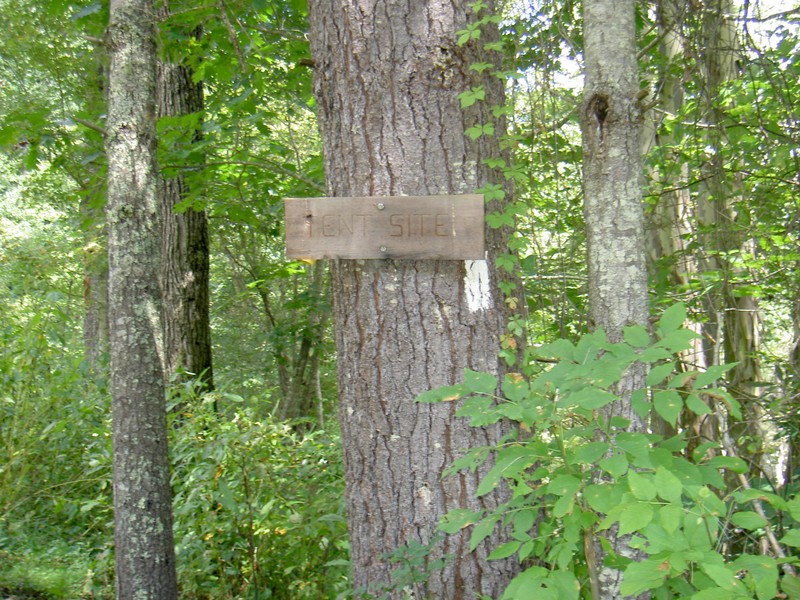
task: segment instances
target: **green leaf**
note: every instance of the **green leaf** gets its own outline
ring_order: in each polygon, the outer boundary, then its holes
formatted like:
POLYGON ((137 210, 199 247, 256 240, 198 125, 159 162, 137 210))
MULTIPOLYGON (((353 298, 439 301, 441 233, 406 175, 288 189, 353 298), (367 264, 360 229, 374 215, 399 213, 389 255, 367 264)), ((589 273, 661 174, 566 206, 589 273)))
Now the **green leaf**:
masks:
POLYGON ((483 101, 485 98, 485 90, 483 86, 479 86, 461 93, 458 96, 461 104, 461 108, 465 108, 473 105, 478 101, 483 101))
POLYGON ((557 593, 558 600, 578 600, 580 593, 580 584, 572 572, 564 570, 550 571, 549 578, 548 587, 552 586, 557 593))
POLYGON ((735 473, 746 473, 748 470, 748 466, 746 462, 739 457, 729 456, 714 456, 706 464, 711 467, 716 468, 723 468, 731 471, 735 473))
POLYGON ((509 273, 514 273, 517 269, 518 261, 517 257, 513 254, 507 253, 497 255, 495 262, 498 268, 504 270, 509 273))
POLYGON ((527 380, 517 374, 507 374, 504 379, 502 389, 504 397, 511 402, 520 402, 528 398, 530 394, 530 387, 527 380))
POLYGON ((658 491, 658 495, 667 502, 680 503, 682 496, 682 484, 680 479, 666 468, 660 466, 655 469, 654 484, 658 491))
POLYGON ((494 66, 493 64, 486 62, 479 62, 477 63, 473 63, 469 65, 469 70, 475 71, 480 73, 494 66))
POLYGON ((701 562, 700 567, 716 584, 726 590, 732 590, 742 585, 735 577, 734 574, 730 569, 723 565, 714 563, 709 563, 701 562))
POLYGON ((515 554, 522 544, 522 541, 511 541, 500 545, 491 552, 488 558, 490 560, 497 560, 506 558, 515 554))
POLYGON ((547 492, 559 496, 573 496, 581 486, 581 480, 573 475, 561 475, 554 478, 547 486, 547 492))
POLYGON ((538 513, 532 509, 523 509, 516 512, 511 520, 512 534, 515 539, 523 541, 530 539, 530 534, 535 522, 538 513))
POLYGON ((494 531, 498 518, 493 516, 491 516, 483 519, 473 527, 470 539, 470 552, 474 551, 476 547, 494 531))
POLYGON ((558 402, 559 406, 566 406, 573 405, 588 410, 594 410, 607 405, 617 400, 617 396, 607 391, 592 387, 586 387, 576 392, 568 395, 558 402))
POLYGON ((620 588, 620 594, 624 596, 637 596, 649 589, 660 587, 670 572, 670 566, 668 562, 660 559, 651 559, 640 562, 633 562, 624 570, 623 581, 620 588))
POLYGON ((739 572, 746 570, 751 578, 751 583, 756 591, 756 595, 759 600, 773 600, 777 595, 777 587, 779 571, 777 563, 774 558, 767 556, 742 555, 734 561, 734 565, 739 572))
POLYGON ((623 507, 619 516, 619 534, 623 535, 637 531, 642 529, 652 522, 654 514, 654 509, 651 504, 644 502, 631 502, 623 507))
POLYGON ((646 389, 637 389, 639 390, 634 390, 631 396, 631 403, 632 407, 638 416, 646 421, 651 409, 651 404, 646 389))
POLYGON ((659 384, 668 376, 673 373, 675 366, 674 361, 652 367, 647 376, 646 383, 649 386, 654 386, 659 384))
POLYGON ((499 451, 495 464, 489 471, 480 483, 476 492, 477 496, 481 496, 495 489, 504 477, 513 478, 529 467, 536 463, 538 457, 526 446, 516 445, 506 447, 499 451))
POLYGON ((658 414, 674 427, 680 415, 683 405, 683 400, 678 392, 671 390, 656 390, 653 395, 653 404, 655 409, 658 414))
POLYGON ((780 541, 780 543, 786 545, 800 548, 800 530, 796 529, 792 529, 786 533, 780 541))
POLYGON ((489 373, 472 371, 468 369, 464 369, 464 385, 470 393, 475 393, 491 395, 496 391, 498 382, 497 377, 489 373))
POLYGON ((441 518, 439 522, 438 528, 442 531, 448 534, 454 534, 462 529, 475 523, 480 519, 481 513, 465 509, 452 509, 441 518))
POLYGON ((692 390, 698 390, 715 383, 724 376, 724 373, 735 367, 737 363, 730 363, 728 364, 711 366, 697 376, 693 383, 692 390))
POLYGON ((687 408, 697 415, 707 415, 712 413, 711 409, 696 393, 690 393, 686 399, 686 404, 687 408))
POLYGON ((624 491, 621 484, 593 484, 586 487, 582 495, 591 509, 600 513, 607 514, 615 507, 619 505, 624 493, 624 491))
POLYGON ((507 212, 493 212, 486 215, 486 221, 492 229, 497 229, 504 226, 513 227, 514 225, 514 220, 513 216, 507 212))
POLYGON ((800 495, 795 495, 787 502, 787 509, 789 510, 790 514, 795 521, 800 521, 800 495))
POLYGON ((477 124, 469 128, 465 131, 466 135, 472 140, 476 140, 483 135, 493 135, 495 132, 495 127, 493 123, 488 123, 484 124, 477 124))
POLYGON ((216 495, 217 501, 227 510, 233 513, 237 513, 238 507, 232 491, 223 478, 217 480, 219 494, 216 495))
POLYGON ((650 501, 655 499, 658 493, 656 487, 652 482, 649 477, 638 473, 632 470, 628 472, 628 484, 630 489, 634 496, 639 500, 650 501))
POLYGON ((518 574, 509 584, 500 600, 518 600, 524 598, 534 598, 544 600, 558 600, 557 592, 554 590, 547 590, 544 586, 544 581, 548 575, 547 569, 539 566, 533 566, 518 574))
MULTIPOLYGON (((673 353, 688 349, 693 340, 697 339, 698 334, 688 329, 679 329, 669 333, 658 341, 654 349, 663 348, 673 353)), ((646 349, 642 356, 650 350, 646 349)))
POLYGON ((650 464, 641 464, 648 463, 652 452, 651 444, 649 437, 645 434, 637 432, 622 432, 617 435, 616 443, 618 448, 633 456, 637 466, 650 468, 650 464))
POLYGON ((616 453, 611 456, 604 458, 599 462, 599 466, 613 477, 618 478, 625 474, 628 468, 628 461, 626 456, 621 453, 616 453))
POLYGON ((738 527, 748 530, 753 530, 758 529, 766 525, 767 521, 761 516, 755 512, 751 511, 743 511, 734 513, 731 517, 731 522, 738 527))
POLYGON ((767 502, 777 509, 780 510, 788 510, 788 503, 780 496, 771 492, 768 492, 758 489, 749 488, 751 489, 743 489, 738 491, 733 494, 735 500, 742 504, 756 500, 767 502))
POLYGON ((685 306, 682 303, 678 303, 671 306, 665 310, 658 322, 659 333, 663 336, 682 327, 686 320, 687 315, 685 306))
POLYGON ((662 526, 667 533, 673 533, 677 531, 681 523, 684 516, 684 509, 678 505, 670 504, 671 505, 662 506, 658 512, 658 517, 662 526))
POLYGON ((609 443, 598 441, 596 442, 590 442, 581 446, 576 449, 572 458, 571 464, 592 464, 598 461, 601 457, 605 455, 610 446, 609 443))
POLYGON ((426 391, 416 397, 416 402, 425 403, 444 402, 457 400, 462 398, 470 393, 464 384, 455 384, 457 385, 446 386, 426 391))
POLYGON ((624 327, 623 334, 624 340, 629 344, 635 348, 644 348, 650 345, 651 341, 650 335, 646 328, 638 325, 624 327))
POLYGON ((567 495, 559 498, 553 506, 552 515, 558 519, 563 518, 566 514, 571 514, 574 507, 575 498, 571 495, 567 495))
POLYGON ((787 574, 782 577, 780 584, 782 591, 788 596, 789 600, 800 600, 800 578, 793 575, 787 574))
POLYGON ((470 425, 474 427, 483 427, 497 422, 502 418, 502 414, 497 408, 493 399, 484 395, 473 395, 466 398, 463 403, 456 412, 456 416, 470 418, 470 425))
POLYGON ((539 353, 542 357, 551 359, 573 361, 576 349, 573 343, 566 339, 559 339, 551 343, 544 345, 539 348, 539 353))

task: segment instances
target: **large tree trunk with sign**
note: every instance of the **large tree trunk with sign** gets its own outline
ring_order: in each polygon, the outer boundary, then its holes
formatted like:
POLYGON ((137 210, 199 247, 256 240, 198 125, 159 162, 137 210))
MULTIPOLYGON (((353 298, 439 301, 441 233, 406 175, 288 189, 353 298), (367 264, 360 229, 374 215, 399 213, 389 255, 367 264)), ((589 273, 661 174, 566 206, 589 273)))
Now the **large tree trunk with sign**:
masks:
POLYGON ((154 16, 151 0, 112 0, 110 7, 109 44, 110 51, 109 102, 106 147, 108 159, 109 311, 113 432, 113 474, 117 599, 168 600, 177 597, 173 539, 163 372, 158 349, 162 341, 159 280, 160 252, 160 209, 157 196, 155 97, 156 71, 154 16))
MULTIPOLYGON (((638 103, 639 85, 635 36, 635 10, 633 0, 584 0, 585 78, 582 124, 584 159, 584 201, 589 269, 589 309, 592 326, 604 329, 611 341, 621 341, 624 326, 647 324, 649 314, 645 255, 644 218, 642 205, 641 110, 638 103)), ((616 385, 618 400, 604 409, 607 423, 611 417, 622 417, 629 423, 619 431, 646 431, 645 425, 632 408, 631 393, 645 386, 645 369, 633 367, 616 385)), ((621 571, 604 565, 605 550, 597 539, 591 546, 594 551, 594 560, 590 560, 593 594, 602 599, 620 597, 621 571)), ((636 559, 637 554, 629 545, 629 536, 617 536, 613 528, 605 534, 612 553, 636 559)))
MULTIPOLYGON (((401 598, 400 579, 392 589, 391 573, 404 562, 393 564, 385 555, 403 546, 432 545, 426 564, 430 571, 426 581, 412 585, 415 598, 471 599, 483 594, 497 598, 519 566, 514 559, 488 562, 486 544, 469 553, 468 535, 456 534, 434 544, 438 519, 451 508, 493 506, 498 499, 491 494, 475 499, 479 475, 464 473, 442 479, 442 471, 466 449, 498 442, 503 432, 498 428, 474 429, 456 415, 452 404, 418 404, 413 401, 420 392, 459 381, 465 368, 496 373, 503 370, 498 355, 507 317, 494 258, 506 250, 503 230, 486 231, 488 260, 338 260, 332 266, 341 419, 354 587, 401 598), (451 555, 442 568, 434 561, 443 555, 451 555)), ((488 172, 483 159, 498 157, 498 137, 504 124, 494 123, 495 136, 484 134, 471 141, 464 130, 491 121, 490 108, 503 103, 503 82, 488 71, 469 70, 470 64, 491 61, 481 49, 497 35, 487 28, 480 39, 458 47, 458 32, 476 17, 465 1, 343 0, 339 2, 309 1, 312 53, 315 60, 315 87, 324 149, 328 194, 341 197, 427 195, 472 193, 499 175, 488 172), (485 100, 461 110, 458 93, 483 85, 485 100)), ((425 564, 413 567, 417 575, 425 573, 425 564)))

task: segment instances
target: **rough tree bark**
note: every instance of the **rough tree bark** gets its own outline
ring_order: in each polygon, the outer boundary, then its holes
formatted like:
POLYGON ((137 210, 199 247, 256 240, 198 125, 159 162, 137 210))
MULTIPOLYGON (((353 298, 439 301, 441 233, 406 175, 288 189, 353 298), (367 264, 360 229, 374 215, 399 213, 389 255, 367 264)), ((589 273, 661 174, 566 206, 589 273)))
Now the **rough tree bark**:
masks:
POLYGON ((104 363, 103 357, 107 355, 109 334, 108 327, 108 267, 105 243, 100 236, 107 236, 103 218, 90 204, 89 200, 82 200, 80 209, 82 218, 86 224, 84 236, 84 312, 83 325, 84 357, 91 372, 96 374, 100 372, 104 363))
MULTIPOLYGON (((80 204, 80 212, 84 237, 84 314, 83 325, 84 357, 90 372, 97 374, 107 368, 109 335, 108 328, 108 261, 106 243, 108 235, 105 223, 106 185, 100 182, 99 173, 92 173, 90 180, 94 182, 97 174, 96 189, 84 189, 80 204)), ((108 59, 105 46, 98 44, 94 49, 95 61, 97 65, 97 76, 95 84, 87 87, 87 106, 91 108, 94 114, 100 115, 106 111, 107 65, 108 59)))
MULTIPOLYGON (((500 373, 499 337, 506 329, 505 299, 498 290, 493 258, 505 249, 502 231, 488 230, 488 261, 341 260, 331 265, 342 433, 354 588, 387 591, 394 566, 384 555, 410 542, 432 543, 439 518, 451 508, 493 506, 498 499, 491 494, 476 500, 477 475, 465 473, 442 479, 442 471, 467 448, 496 443, 504 432, 498 428, 478 429, 455 417, 453 404, 416 404, 413 399, 423 391, 459 381, 465 368, 500 373)), ((472 142, 463 134, 468 127, 491 120, 489 108, 503 103, 503 82, 491 74, 468 70, 473 61, 493 62, 481 49, 498 34, 486 29, 479 43, 457 46, 457 34, 474 16, 465 0, 318 0, 309 2, 311 42, 328 192, 331 196, 427 195, 474 192, 490 179, 482 160, 498 156, 497 137, 484 136, 472 142), (483 84, 487 99, 464 111, 459 107, 458 93, 483 84)), ((413 587, 414 598, 473 599, 481 594, 498 597, 518 568, 515 559, 488 562, 486 544, 469 553, 468 535, 447 536, 428 556, 454 555, 443 568, 433 569, 427 581, 413 587)), ((402 598, 402 590, 392 589, 388 597, 402 598)))
MULTIPOLYGON (((178 212, 175 207, 185 200, 190 191, 187 178, 180 173, 174 176, 160 178, 159 192, 163 214, 163 229, 161 278, 164 312, 164 361, 165 373, 169 378, 178 373, 199 378, 205 391, 213 389, 213 381, 209 303, 209 244, 207 218, 204 210, 192 207, 178 212)), ((169 60, 169 52, 165 52, 165 58, 158 61, 157 82, 158 117, 178 117, 202 112, 204 107, 202 82, 195 82, 191 68, 183 64, 169 60)), ((169 3, 165 2, 158 9, 159 17, 166 20, 169 16, 169 3)), ((187 144, 196 140, 200 134, 199 126, 189 133, 192 138, 187 144)))
POLYGON ((106 150, 108 159, 109 309, 113 433, 113 473, 117 599, 169 600, 177 597, 173 539, 163 372, 158 350, 161 340, 159 273, 160 263, 160 211, 157 195, 155 96, 156 64, 154 18, 151 0, 111 0, 108 36, 110 63, 106 150))
MULTIPOLYGON (((593 326, 604 329, 611 341, 620 341, 625 326, 647 324, 649 316, 644 225, 641 184, 642 174, 641 146, 642 118, 638 102, 639 86, 635 32, 634 0, 584 0, 585 79, 582 118, 584 165, 583 185, 589 271, 589 312, 593 326)), ((644 386, 646 374, 644 368, 632 368, 615 387, 619 400, 605 408, 604 419, 620 416, 628 420, 627 431, 646 431, 645 423, 632 409, 631 392, 644 386)), ((603 565, 604 551, 597 538, 592 545, 594 552, 592 579, 593 594, 600 599, 618 598, 622 572, 603 565)), ((636 558, 636 553, 628 546, 629 536, 617 536, 613 527, 606 536, 614 553, 636 558)))
MULTIPOLYGON (((698 259, 690 241, 696 238, 695 205, 690 188, 691 165, 675 150, 677 156, 672 164, 655 164, 647 172, 656 187, 662 186, 666 189, 656 197, 654 206, 646 213, 648 236, 648 255, 658 294, 678 293, 695 296, 698 303, 705 304, 699 293, 691 291, 691 284, 696 281, 699 273, 698 259)), ((656 7, 660 57, 664 63, 659 70, 659 75, 652 88, 659 109, 649 112, 645 121, 642 145, 644 158, 659 145, 669 148, 679 144, 670 128, 662 127, 665 117, 679 114, 683 109, 686 82, 691 80, 690 67, 686 59, 691 43, 686 34, 686 21, 692 14, 691 0, 659 0, 656 7)), ((689 434, 687 457, 703 441, 717 438, 717 425, 714 419, 706 417, 701 418, 686 409, 681 416, 681 424, 689 434)), ((688 370, 704 370, 708 365, 708 335, 702 335, 706 324, 689 319, 685 326, 698 334, 687 350, 681 353, 681 359, 688 370)), ((654 430, 667 436, 675 435, 677 429, 655 414, 651 424, 654 430)))

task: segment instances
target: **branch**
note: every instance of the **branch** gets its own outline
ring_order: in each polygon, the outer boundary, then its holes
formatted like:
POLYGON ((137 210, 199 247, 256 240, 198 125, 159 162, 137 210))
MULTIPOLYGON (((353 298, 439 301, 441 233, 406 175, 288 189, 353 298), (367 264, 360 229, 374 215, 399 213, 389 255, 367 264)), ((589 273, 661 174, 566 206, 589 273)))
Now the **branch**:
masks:
POLYGON ((101 126, 94 123, 90 121, 76 117, 71 118, 73 121, 99 133, 105 137, 107 133, 106 129, 101 126))
POLYGON ((223 0, 219 0, 217 6, 221 15, 224 24, 228 32, 229 40, 233 46, 236 53, 237 57, 242 73, 247 73, 247 68, 246 63, 234 29, 227 12, 227 9, 223 0))

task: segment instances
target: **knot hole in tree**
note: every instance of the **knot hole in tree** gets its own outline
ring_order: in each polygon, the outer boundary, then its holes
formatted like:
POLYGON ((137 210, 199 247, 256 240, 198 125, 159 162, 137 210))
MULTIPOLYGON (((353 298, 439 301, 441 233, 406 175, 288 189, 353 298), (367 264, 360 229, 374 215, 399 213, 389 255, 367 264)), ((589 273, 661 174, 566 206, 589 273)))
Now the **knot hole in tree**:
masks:
POLYGON ((595 94, 590 101, 588 105, 590 116, 594 118, 597 124, 597 133, 598 139, 602 142, 604 135, 604 129, 609 109, 609 105, 608 96, 601 94, 595 94))

